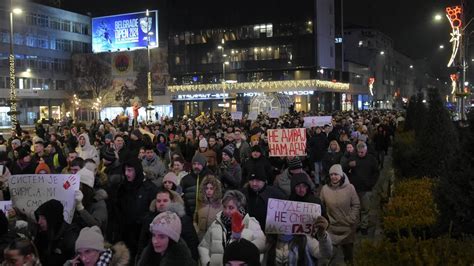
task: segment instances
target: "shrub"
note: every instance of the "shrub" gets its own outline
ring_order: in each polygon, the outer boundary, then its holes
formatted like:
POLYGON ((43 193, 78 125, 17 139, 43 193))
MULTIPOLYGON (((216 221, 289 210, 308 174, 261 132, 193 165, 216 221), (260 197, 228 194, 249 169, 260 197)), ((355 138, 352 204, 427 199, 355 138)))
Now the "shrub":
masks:
POLYGON ((472 252, 474 245, 473 239, 464 239, 458 240, 445 237, 425 240, 420 240, 413 237, 400 239, 396 244, 386 240, 378 242, 368 240, 362 241, 360 246, 356 248, 354 261, 356 265, 383 265, 387 266, 396 265, 407 265, 405 266, 418 265, 471 265, 474 261, 474 252, 472 252))
POLYGON ((420 161, 419 154, 416 143, 415 134, 413 131, 409 131, 405 132, 397 132, 393 145, 393 163, 395 170, 395 175, 399 177, 404 178, 422 175, 419 171, 418 162, 420 161))
POLYGON ((431 234, 431 229, 437 224, 438 212, 433 197, 434 180, 426 178, 414 179, 401 181, 395 185, 394 195, 385 207, 383 218, 383 223, 386 236, 392 239, 396 239, 405 236, 411 235, 425 238, 431 234))

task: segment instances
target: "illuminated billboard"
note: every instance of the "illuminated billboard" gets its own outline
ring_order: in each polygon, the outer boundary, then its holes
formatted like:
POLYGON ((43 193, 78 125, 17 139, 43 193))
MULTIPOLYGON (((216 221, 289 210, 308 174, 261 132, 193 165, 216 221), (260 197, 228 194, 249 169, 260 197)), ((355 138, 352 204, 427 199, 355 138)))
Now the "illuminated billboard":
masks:
POLYGON ((111 51, 119 51, 146 48, 148 44, 151 47, 158 47, 158 10, 154 10, 149 12, 148 17, 146 16, 146 12, 140 12, 93 18, 92 21, 92 49, 94 53, 97 53, 111 51))

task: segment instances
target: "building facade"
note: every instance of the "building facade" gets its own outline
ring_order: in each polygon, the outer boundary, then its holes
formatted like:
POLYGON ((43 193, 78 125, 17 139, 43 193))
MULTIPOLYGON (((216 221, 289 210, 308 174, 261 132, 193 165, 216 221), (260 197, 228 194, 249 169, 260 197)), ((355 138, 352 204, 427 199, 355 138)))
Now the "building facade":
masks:
MULTIPOLYGON (((177 17, 184 20, 170 23, 168 43, 170 73, 171 77, 168 89, 171 93, 174 113, 178 115, 217 111, 270 112, 285 114, 292 104, 299 111, 329 111, 341 109, 343 98, 352 101, 352 95, 367 93, 367 87, 349 84, 349 74, 337 67, 335 19, 341 15, 336 14, 334 0, 318 0, 290 6, 283 1, 265 1, 253 4, 245 2, 238 6, 233 13, 238 13, 240 8, 259 4, 258 12, 254 12, 257 8, 246 11, 245 20, 228 13, 224 17, 216 7, 207 11, 203 8, 191 13, 179 13, 184 11, 178 11, 170 17, 177 17), (194 22, 188 24, 186 20, 194 22)), ((350 108, 356 107, 356 103, 351 101, 350 108)))

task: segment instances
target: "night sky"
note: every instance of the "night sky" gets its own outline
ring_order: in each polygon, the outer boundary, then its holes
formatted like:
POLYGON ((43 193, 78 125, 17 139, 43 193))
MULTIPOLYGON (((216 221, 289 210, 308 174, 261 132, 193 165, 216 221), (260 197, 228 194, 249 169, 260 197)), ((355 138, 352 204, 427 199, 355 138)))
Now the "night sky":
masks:
MULTIPOLYGON (((446 64, 450 54, 450 48, 449 37, 450 29, 448 21, 443 16, 443 21, 435 22, 433 18, 436 13, 444 14, 444 7, 459 4, 460 0, 372 0, 344 0, 344 21, 346 25, 352 24, 372 27, 380 30, 392 38, 395 44, 395 49, 414 59, 426 59, 431 62, 433 72, 442 79, 447 79, 446 64), (444 50, 439 49, 440 43, 445 46, 444 50)), ((140 0, 62 0, 62 8, 82 13, 90 12, 94 16, 106 15, 143 10, 147 8, 159 8, 161 1, 140 0)), ((190 0, 171 0, 169 4, 176 6, 185 6, 197 9, 202 8, 213 8, 228 12, 232 5, 245 5, 246 1, 240 1, 204 0, 200 1, 190 0)), ((246 11, 264 8, 264 1, 253 0, 247 2, 251 3, 246 11)), ((299 1, 288 1, 289 6, 299 1)), ((473 17, 472 12, 466 17, 473 17)), ((472 0, 467 0, 468 5, 472 0)))

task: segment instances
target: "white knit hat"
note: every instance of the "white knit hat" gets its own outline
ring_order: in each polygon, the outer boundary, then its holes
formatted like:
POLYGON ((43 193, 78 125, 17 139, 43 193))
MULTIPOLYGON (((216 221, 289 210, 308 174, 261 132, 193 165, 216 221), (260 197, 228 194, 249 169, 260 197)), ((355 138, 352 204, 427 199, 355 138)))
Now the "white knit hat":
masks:
POLYGON ((76 241, 75 244, 75 248, 76 252, 77 250, 82 248, 89 249, 93 249, 101 252, 105 250, 104 245, 104 238, 99 227, 97 226, 94 226, 90 227, 86 227, 81 230, 79 236, 76 241))
POLYGON ((84 167, 76 173, 80 175, 80 182, 92 188, 94 187, 94 182, 95 180, 94 173, 88 169, 84 167))
POLYGON ((168 211, 161 213, 155 217, 150 225, 150 233, 158 233, 163 234, 167 236, 176 242, 178 242, 180 238, 182 228, 180 219, 175 213, 168 211))
POLYGON ((206 139, 204 138, 202 138, 199 143, 199 148, 206 148, 208 147, 208 143, 206 139))

